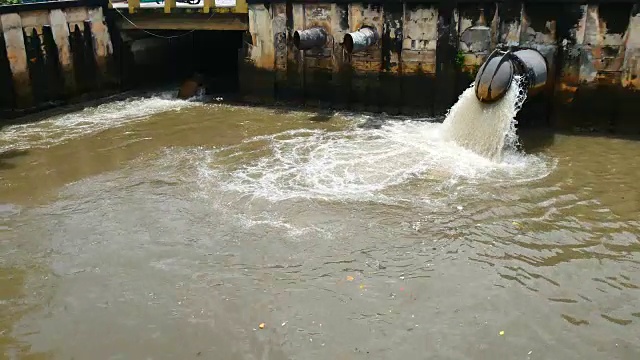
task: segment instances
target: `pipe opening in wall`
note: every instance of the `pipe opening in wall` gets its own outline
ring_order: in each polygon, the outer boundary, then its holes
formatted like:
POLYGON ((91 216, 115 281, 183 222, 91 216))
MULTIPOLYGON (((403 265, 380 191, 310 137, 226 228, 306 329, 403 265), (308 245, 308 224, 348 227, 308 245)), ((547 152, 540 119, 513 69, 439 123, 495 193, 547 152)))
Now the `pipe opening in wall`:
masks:
POLYGON ((527 92, 529 96, 534 95, 541 92, 547 81, 548 65, 543 55, 536 50, 529 48, 508 47, 510 48, 498 48, 493 51, 488 58, 482 65, 478 71, 475 81, 475 94, 479 101, 488 103, 498 101, 505 95, 512 84, 515 75, 519 75, 523 77, 523 87, 527 92))
POLYGON ((319 27, 314 27, 309 29, 303 30, 297 30, 294 32, 293 39, 294 45, 297 49, 302 50, 309 50, 315 48, 321 48, 326 44, 327 40, 327 32, 323 28, 319 27))
POLYGON ((239 87, 239 77, 238 52, 242 45, 242 31, 222 31, 200 30, 187 34, 177 31, 161 31, 160 34, 166 37, 182 35, 168 39, 148 36, 143 32, 136 30, 123 31, 124 51, 129 54, 124 54, 121 66, 123 73, 129 74, 125 80, 128 87, 162 86, 168 84, 179 84, 199 74, 203 86, 207 94, 228 94, 237 92, 239 87))
POLYGON ((343 45, 345 49, 348 53, 351 53, 353 50, 354 45, 352 36, 350 34, 346 34, 344 38, 343 45))
POLYGON ((378 40, 378 34, 375 28, 367 26, 360 28, 357 32, 347 33, 344 37, 343 42, 343 46, 345 50, 349 53, 359 52, 365 50, 370 47, 376 44, 378 40))
POLYGON ((293 42, 294 40, 294 46, 299 49, 300 47, 300 35, 299 31, 295 31, 294 33, 294 37, 293 42))

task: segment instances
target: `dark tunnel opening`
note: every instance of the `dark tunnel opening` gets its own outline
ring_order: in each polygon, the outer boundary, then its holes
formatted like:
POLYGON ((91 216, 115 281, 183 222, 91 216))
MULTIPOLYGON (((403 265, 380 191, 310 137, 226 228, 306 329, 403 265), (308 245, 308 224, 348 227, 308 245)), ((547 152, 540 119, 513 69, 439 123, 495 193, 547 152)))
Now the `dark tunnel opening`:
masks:
POLYGON ((120 76, 123 87, 128 89, 172 85, 178 86, 182 82, 193 77, 197 73, 203 75, 205 94, 224 95, 236 94, 239 89, 239 75, 238 52, 242 45, 242 31, 208 31, 202 30, 190 32, 170 31, 154 31, 158 36, 152 36, 140 30, 122 32, 122 42, 120 61, 120 76))

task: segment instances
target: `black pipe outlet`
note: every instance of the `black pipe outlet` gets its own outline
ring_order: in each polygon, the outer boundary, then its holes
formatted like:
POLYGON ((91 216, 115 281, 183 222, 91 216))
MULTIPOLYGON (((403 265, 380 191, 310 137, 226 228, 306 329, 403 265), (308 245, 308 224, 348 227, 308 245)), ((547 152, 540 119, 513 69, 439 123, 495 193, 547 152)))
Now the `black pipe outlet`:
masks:
POLYGON ((476 76, 475 83, 475 93, 478 100, 482 102, 489 103, 494 102, 502 98, 508 91, 515 75, 523 76, 524 86, 528 95, 533 95, 537 93, 546 85, 548 69, 545 58, 536 50, 528 48, 519 48, 513 47, 506 50, 498 49, 494 50, 486 61, 481 66, 476 76))

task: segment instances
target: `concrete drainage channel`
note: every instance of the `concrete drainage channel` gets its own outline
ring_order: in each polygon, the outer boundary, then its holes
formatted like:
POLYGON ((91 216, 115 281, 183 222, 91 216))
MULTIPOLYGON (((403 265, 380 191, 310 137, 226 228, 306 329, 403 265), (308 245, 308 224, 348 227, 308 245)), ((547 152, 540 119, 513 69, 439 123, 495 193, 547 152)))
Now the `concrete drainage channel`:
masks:
POLYGON ((495 48, 513 45, 533 50, 542 55, 548 67, 547 79, 519 114, 520 126, 541 126, 562 129, 588 128, 597 131, 638 134, 640 130, 633 105, 639 98, 638 68, 634 65, 640 54, 640 46, 632 35, 640 32, 640 6, 633 1, 601 2, 586 5, 568 1, 542 3, 535 1, 514 4, 451 2, 418 2, 369 4, 341 2, 259 2, 251 0, 228 10, 209 8, 204 2, 199 9, 170 8, 171 12, 141 7, 129 14, 127 8, 109 9, 106 2, 71 1, 0 8, 3 37, 0 66, 1 83, 0 108, 9 111, 20 111, 42 104, 53 103, 88 94, 134 88, 151 82, 180 81, 196 72, 209 73, 219 90, 236 93, 247 104, 286 104, 425 117, 442 116, 474 79, 495 48), (123 19, 132 20, 137 28, 123 19))

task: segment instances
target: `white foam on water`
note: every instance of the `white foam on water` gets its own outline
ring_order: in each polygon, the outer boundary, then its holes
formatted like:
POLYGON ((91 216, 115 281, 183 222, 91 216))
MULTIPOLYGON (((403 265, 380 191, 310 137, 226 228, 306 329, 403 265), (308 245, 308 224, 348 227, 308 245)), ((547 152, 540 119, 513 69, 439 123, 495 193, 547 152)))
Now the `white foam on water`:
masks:
POLYGON ((514 150, 518 140, 515 127, 516 122, 515 117, 526 98, 526 92, 521 87, 521 78, 516 78, 503 98, 496 102, 487 104, 477 100, 474 92, 475 88, 473 83, 460 96, 457 102, 450 108, 443 124, 443 131, 446 138, 482 156, 495 161, 500 161, 505 153, 514 150))
POLYGON ((197 105, 200 98, 196 97, 186 100, 180 100, 175 97, 175 91, 167 91, 144 97, 132 97, 125 100, 109 102, 97 106, 89 107, 79 111, 51 117, 43 120, 31 123, 9 126, 0 131, 0 151, 44 147, 48 147, 72 139, 148 118, 151 115, 167 111, 178 111, 183 108, 197 105))
MULTIPOLYGON (((515 116, 525 98, 517 80, 502 100, 492 104, 482 104, 475 98, 473 84, 462 94, 442 124, 422 121, 388 121, 379 129, 361 129, 356 126, 342 131, 332 131, 313 129, 301 129, 248 139, 241 145, 211 151, 208 155, 209 159, 200 164, 201 184, 211 191, 226 191, 276 201, 298 198, 395 203, 414 200, 422 194, 406 193, 405 183, 428 184, 422 189, 439 189, 444 193, 453 185, 461 183, 473 185, 484 184, 490 186, 531 181, 547 176, 555 166, 555 161, 539 155, 529 155, 519 152, 516 147, 515 116)), ((371 116, 363 116, 353 121, 370 120, 371 116)))

